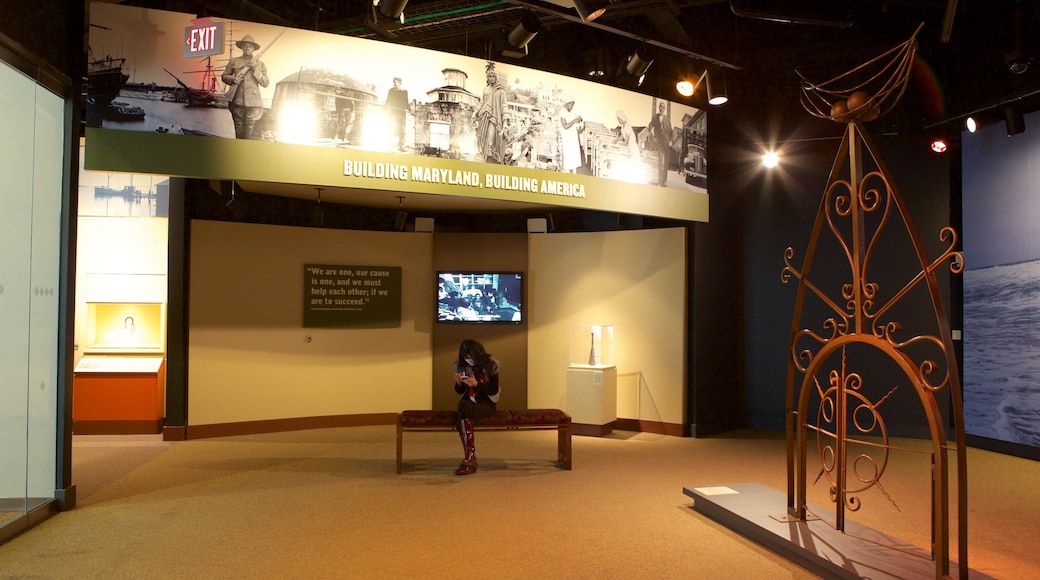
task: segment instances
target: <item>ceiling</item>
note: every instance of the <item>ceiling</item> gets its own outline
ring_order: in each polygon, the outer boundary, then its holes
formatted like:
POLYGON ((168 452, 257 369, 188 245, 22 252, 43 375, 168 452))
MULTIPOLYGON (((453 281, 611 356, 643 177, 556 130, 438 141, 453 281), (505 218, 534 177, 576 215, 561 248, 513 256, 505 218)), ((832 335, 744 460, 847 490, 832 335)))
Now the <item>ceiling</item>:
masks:
MULTIPOLYGON (((611 0, 602 18, 583 24, 569 0, 409 0, 404 10, 404 24, 381 16, 371 0, 129 0, 116 3, 264 23, 379 40, 514 63, 520 66, 616 85, 675 101, 685 100, 673 91, 678 76, 698 75, 705 70, 724 71, 731 102, 718 110, 724 114, 757 117, 766 124, 770 115, 806 116, 799 103, 799 80, 826 81, 882 54, 917 33, 917 59, 905 94, 892 112, 875 122, 884 131, 915 132, 955 126, 971 113, 991 122, 1002 121, 1005 105, 1021 107, 1025 112, 1040 109, 1040 1, 1016 0, 611 0), (521 58, 501 54, 505 35, 528 10, 537 16, 541 28, 521 58), (617 65, 641 45, 654 60, 641 87, 617 65), (585 76, 591 47, 601 48, 609 62, 607 75, 594 79, 585 76)), ((462 198, 409 194, 402 204, 418 209, 487 211, 531 208, 462 198)), ((361 205, 396 204, 399 200, 365 191, 323 190, 323 199, 361 205)), ((309 198, 316 194, 312 186, 241 184, 251 191, 309 198)), ((692 105, 707 108, 702 91, 687 101, 692 105)))

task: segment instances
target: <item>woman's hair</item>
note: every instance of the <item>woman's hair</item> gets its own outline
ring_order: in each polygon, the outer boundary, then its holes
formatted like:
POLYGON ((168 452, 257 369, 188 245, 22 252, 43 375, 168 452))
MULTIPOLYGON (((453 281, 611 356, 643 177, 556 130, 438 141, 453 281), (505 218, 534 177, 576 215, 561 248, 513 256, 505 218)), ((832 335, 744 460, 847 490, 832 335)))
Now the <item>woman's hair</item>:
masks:
POLYGON ((460 345, 456 365, 459 369, 465 366, 465 358, 468 356, 472 357, 476 366, 488 368, 492 357, 486 352, 485 348, 480 342, 473 339, 464 339, 460 345))

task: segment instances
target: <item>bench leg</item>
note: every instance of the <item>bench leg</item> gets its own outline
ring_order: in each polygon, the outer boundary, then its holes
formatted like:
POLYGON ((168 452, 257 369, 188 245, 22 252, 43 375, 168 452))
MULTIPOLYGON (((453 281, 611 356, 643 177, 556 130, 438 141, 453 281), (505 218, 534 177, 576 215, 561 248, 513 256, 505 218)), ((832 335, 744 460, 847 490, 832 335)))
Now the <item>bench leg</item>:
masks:
POLYGON ((571 440, 572 430, 570 423, 558 428, 558 460, 565 469, 572 470, 572 457, 571 440))
POLYGON ((399 421, 397 425, 396 444, 396 473, 398 474, 402 473, 402 464, 403 430, 399 421))

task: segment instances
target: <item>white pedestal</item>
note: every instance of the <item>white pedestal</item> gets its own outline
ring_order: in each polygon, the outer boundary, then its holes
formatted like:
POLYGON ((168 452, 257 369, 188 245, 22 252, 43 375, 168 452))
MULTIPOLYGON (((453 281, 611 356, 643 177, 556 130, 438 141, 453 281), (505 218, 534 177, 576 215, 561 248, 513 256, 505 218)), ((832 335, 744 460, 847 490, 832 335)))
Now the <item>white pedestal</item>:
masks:
POLYGON ((617 418, 617 371, 615 366, 583 366, 567 368, 566 395, 566 411, 572 416, 573 434, 580 435, 602 436, 610 433, 617 418))

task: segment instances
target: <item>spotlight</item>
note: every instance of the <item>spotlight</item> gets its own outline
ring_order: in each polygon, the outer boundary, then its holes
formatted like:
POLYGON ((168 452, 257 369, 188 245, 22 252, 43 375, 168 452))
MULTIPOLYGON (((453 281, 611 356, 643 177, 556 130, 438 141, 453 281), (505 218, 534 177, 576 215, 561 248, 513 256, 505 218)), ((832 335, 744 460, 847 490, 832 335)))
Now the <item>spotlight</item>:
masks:
POLYGON ((379 0, 377 7, 379 13, 383 16, 391 20, 396 20, 402 18, 402 15, 408 0, 379 0))
POLYGON ((523 56, 527 54, 527 44, 537 35, 541 28, 541 23, 537 15, 530 11, 525 11, 520 19, 507 35, 507 44, 518 52, 507 54, 512 55, 523 56))
POLYGON ((728 98, 726 87, 725 78, 721 72, 716 72, 714 82, 706 69, 694 82, 684 79, 680 79, 676 84, 676 91, 684 97, 688 97, 694 94, 701 83, 705 83, 708 103, 713 106, 720 106, 728 102, 728 98))
POLYGON ((779 163, 779 159, 780 155, 778 152, 770 151, 764 154, 762 160, 763 166, 770 169, 775 168, 779 163))
POLYGON ((971 133, 975 133, 978 127, 977 122, 973 117, 970 116, 965 119, 965 127, 967 131, 971 133))
POLYGON ((1031 59, 1021 51, 1017 50, 1009 52, 1005 56, 1005 61, 1010 72, 1016 75, 1021 75, 1028 71, 1031 63, 1031 59))
POLYGON ((940 154, 945 152, 948 148, 948 144, 944 138, 939 137, 932 140, 930 146, 933 151, 940 154))
POLYGON ((1010 137, 1024 132, 1025 128, 1024 119, 1021 109, 1015 106, 1009 106, 1005 108, 1005 123, 1007 131, 1007 135, 1010 137))
POLYGON ((653 62, 653 59, 646 56, 646 47, 640 47, 630 56, 625 67, 626 72, 633 77, 643 77, 653 62))
POLYGON ((606 10, 609 4, 607 0, 574 0, 574 6, 576 11, 584 22, 590 22, 601 16, 606 10))
POLYGON ((707 89, 708 103, 713 106, 720 106, 728 102, 728 97, 726 87, 725 76, 720 72, 716 75, 716 79, 713 83, 711 76, 705 71, 707 89))
POLYGON ((587 76, 596 78, 605 76, 607 67, 607 58, 606 51, 602 46, 598 46, 585 51, 583 56, 584 62, 584 66, 587 76))

